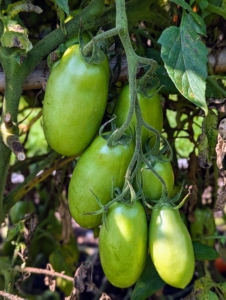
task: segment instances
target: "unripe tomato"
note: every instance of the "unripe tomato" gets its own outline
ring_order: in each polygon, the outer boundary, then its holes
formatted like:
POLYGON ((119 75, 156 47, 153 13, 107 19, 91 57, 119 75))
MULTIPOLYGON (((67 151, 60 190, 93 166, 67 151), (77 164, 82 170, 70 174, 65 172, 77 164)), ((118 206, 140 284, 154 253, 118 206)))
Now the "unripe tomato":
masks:
MULTIPOLYGON (((190 232, 192 239, 196 239, 202 237, 213 236, 215 232, 216 228, 213 212, 209 207, 205 207, 199 208, 200 207, 196 208, 194 212, 195 220, 194 222, 190 223, 190 232)), ((213 247, 215 243, 215 239, 200 239, 200 242, 209 246, 213 247)))
MULTIPOLYGON (((157 93, 151 98, 144 97, 141 93, 137 93, 138 100, 141 110, 143 118, 146 122, 160 132, 162 131, 163 123, 163 116, 161 103, 159 94, 157 93)), ((123 87, 116 102, 113 112, 117 117, 115 120, 116 125, 119 127, 125 122, 129 109, 130 102, 129 93, 129 86, 127 85, 123 87)), ((143 127, 142 130, 142 140, 143 146, 149 137, 153 136, 153 133, 147 129, 143 127)), ((130 129, 126 129, 129 135, 132 129, 134 133, 134 129, 137 123, 135 113, 134 113, 132 118, 130 129)), ((148 92, 148 96, 154 94, 157 90, 153 89, 148 92)), ((155 138, 151 138, 151 145, 153 146, 155 142, 155 138)))
POLYGON ((50 146, 57 152, 63 155, 68 156, 76 155, 82 152, 88 146, 95 136, 100 126, 106 106, 108 93, 109 67, 107 59, 100 64, 87 64, 80 54, 79 45, 73 45, 66 50, 59 63, 53 69, 48 80, 45 95, 43 107, 43 127, 46 139, 50 146))
POLYGON ((99 135, 81 156, 74 170, 69 186, 69 208, 72 216, 79 225, 86 228, 93 228, 99 226, 101 222, 102 215, 82 215, 85 213, 99 210, 100 208, 93 194, 94 193, 100 200, 102 204, 106 204, 110 201, 113 188, 117 187, 122 188, 125 180, 125 174, 134 152, 134 146, 133 142, 124 145, 120 144, 111 148, 107 146, 107 141, 99 135))
MULTIPOLYGON (((142 178, 142 183, 143 191, 146 197, 148 197, 148 200, 157 200, 161 198, 162 192, 162 185, 160 181, 152 171, 144 164, 142 166, 142 170, 141 174, 142 178)), ((154 167, 154 169, 162 178, 165 181, 168 194, 169 196, 174 186, 174 175, 171 163, 169 162, 157 162, 153 167, 154 167)))
POLYGON ((184 288, 191 281, 194 271, 195 261, 193 248, 190 236, 186 227, 181 219, 179 211, 166 206, 159 208, 153 209, 151 217, 149 232, 149 245, 151 257, 157 271, 161 278, 168 284, 177 288, 184 288))
POLYGON ((99 249, 101 265, 108 280, 116 287, 125 288, 134 284, 141 274, 145 265, 147 254, 147 239, 148 231, 145 211, 141 203, 137 201, 132 207, 123 203, 115 203, 110 206, 106 219, 106 225, 101 226, 99 238, 99 249))

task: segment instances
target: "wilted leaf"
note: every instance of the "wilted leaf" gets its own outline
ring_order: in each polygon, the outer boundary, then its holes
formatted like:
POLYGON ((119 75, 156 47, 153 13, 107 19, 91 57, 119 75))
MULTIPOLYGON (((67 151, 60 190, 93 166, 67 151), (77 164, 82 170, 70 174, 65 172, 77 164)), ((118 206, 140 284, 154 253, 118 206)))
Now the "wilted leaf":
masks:
POLYGON ((42 13, 43 10, 39 7, 32 4, 31 1, 24 0, 26 1, 17 1, 16 3, 10 4, 8 6, 6 12, 9 16, 10 18, 14 18, 18 13, 23 12, 35 12, 39 14, 42 13))
POLYGON ((202 132, 198 139, 198 149, 199 153, 198 155, 199 163, 200 167, 204 168, 208 168, 212 165, 212 161, 216 156, 215 148, 217 143, 218 132, 217 128, 218 118, 216 114, 213 110, 209 109, 207 115, 204 119, 202 125, 202 132))
POLYGON ((208 110, 205 97, 207 70, 207 49, 197 33, 197 26, 192 17, 185 13, 184 13, 180 27, 180 28, 172 26, 164 30, 158 41, 162 46, 161 49, 161 56, 164 62, 167 71, 170 77, 181 94, 186 98, 204 110, 206 114, 208 110))
POLYGON ((105 293, 104 292, 99 300, 111 300, 111 298, 105 293))
POLYGON ((26 34, 24 33, 13 31, 5 31, 1 38, 1 43, 3 47, 12 48, 14 47, 17 48, 24 50, 25 50, 26 53, 32 49, 32 45, 26 34))
POLYGON ((225 186, 224 184, 220 190, 219 195, 218 193, 216 204, 215 203, 214 211, 223 211, 224 207, 225 207, 226 199, 226 185, 225 186))
POLYGON ((160 289, 165 285, 165 283, 158 274, 152 261, 150 257, 150 255, 148 255, 145 267, 140 277, 137 282, 133 291, 131 300, 143 300, 153 294, 160 289))
MULTIPOLYGON (((56 280, 54 276, 46 275, 45 276, 44 282, 46 286, 49 286, 49 288, 51 291, 55 291, 56 285, 56 280)), ((54 272, 54 270, 51 265, 51 264, 48 263, 46 267, 47 270, 54 272)))
POLYGON ((91 291, 93 290, 92 281, 92 276, 93 268, 91 263, 89 262, 85 262, 80 265, 80 266, 76 271, 74 279, 74 285, 81 293, 85 291, 85 289, 87 290, 87 292, 91 291), (86 286, 88 288, 86 289, 86 286))
POLYGON ((213 260, 220 256, 219 255, 218 252, 211 247, 207 245, 202 244, 197 242, 193 242, 193 246, 195 258, 197 260, 203 261, 208 260, 213 260))

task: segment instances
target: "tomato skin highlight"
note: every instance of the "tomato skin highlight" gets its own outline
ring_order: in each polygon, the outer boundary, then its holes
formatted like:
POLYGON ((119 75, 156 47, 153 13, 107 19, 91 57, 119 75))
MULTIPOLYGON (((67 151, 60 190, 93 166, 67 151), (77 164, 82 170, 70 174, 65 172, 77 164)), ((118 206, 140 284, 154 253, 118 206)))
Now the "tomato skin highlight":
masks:
POLYGON ((177 288, 184 288, 191 280, 193 276, 195 264, 194 252, 190 236, 186 227, 180 217, 179 211, 166 206, 159 208, 153 209, 149 229, 149 244, 150 254, 157 271, 162 279, 168 284, 177 288))
POLYGON ((48 143, 56 152, 66 156, 78 155, 87 147, 94 138, 101 124, 107 102, 109 74, 109 67, 107 59, 99 65, 87 64, 83 59, 80 53, 79 45, 73 45, 66 50, 59 63, 53 69, 48 80, 43 105, 43 127, 45 136, 48 143))
MULTIPOLYGON (((163 115, 161 103, 159 94, 157 93, 151 98, 144 97, 141 93, 138 92, 137 95, 138 100, 141 110, 143 118, 146 122, 157 130, 161 133, 163 126, 163 115)), ((117 127, 119 127, 125 122, 129 109, 130 102, 129 93, 129 85, 125 85, 122 89, 116 102, 113 112, 117 117, 115 120, 117 127)), ((143 127, 142 130, 142 141, 143 147, 148 138, 153 136, 153 133, 147 129, 143 127)), ((131 129, 133 133, 136 125, 136 117, 134 113, 130 124, 130 129, 127 129, 126 133, 131 134, 131 129)), ((156 91, 155 89, 148 91, 148 95, 153 95, 156 91)), ((154 147, 155 138, 151 138, 150 144, 154 147)))
MULTIPOLYGON (((144 163, 142 166, 143 168, 141 173, 142 179, 142 185, 145 196, 149 198, 149 200, 157 200, 161 198, 162 192, 162 185, 160 181, 151 170, 147 168, 147 167, 144 163)), ((157 162, 154 166, 154 170, 162 177, 166 184, 168 195, 170 195, 174 185, 174 175, 171 163, 169 162, 157 162)))
POLYGON ((141 274, 144 268, 148 251, 147 246, 148 229, 145 211, 141 203, 138 201, 132 206, 117 202, 111 205, 107 213, 106 222, 107 228, 103 225, 101 226, 99 238, 99 250, 101 265, 108 280, 116 287, 125 288, 134 284, 141 274))
POLYGON ((111 199, 112 189, 116 187, 123 188, 126 172, 134 152, 134 142, 124 145, 119 144, 116 146, 111 148, 107 146, 107 141, 101 137, 99 135, 81 156, 74 170, 69 186, 69 195, 68 193, 69 208, 72 216, 79 225, 86 228, 94 228, 100 225, 102 216, 101 214, 97 215, 82 215, 85 213, 99 210, 100 208, 92 192, 99 198, 102 204, 107 204, 111 199))

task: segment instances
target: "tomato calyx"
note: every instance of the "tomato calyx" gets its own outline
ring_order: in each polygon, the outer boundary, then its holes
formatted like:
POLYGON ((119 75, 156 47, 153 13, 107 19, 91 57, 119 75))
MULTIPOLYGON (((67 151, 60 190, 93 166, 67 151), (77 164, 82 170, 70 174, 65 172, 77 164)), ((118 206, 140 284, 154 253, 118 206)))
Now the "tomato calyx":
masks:
POLYGON ((84 42, 82 35, 81 28, 79 31, 79 38, 80 52, 82 57, 88 65, 89 64, 101 64, 106 58, 106 57, 104 53, 100 48, 98 44, 97 44, 93 38, 88 44, 84 42))
MULTIPOLYGON (((101 137, 107 141, 107 146, 111 148, 117 146, 118 144, 121 145, 127 145, 132 142, 132 135, 127 134, 125 133, 118 139, 119 138, 112 139, 112 136, 115 131, 113 131, 103 132, 106 126, 110 123, 112 124, 112 123, 116 117, 115 115, 113 118, 102 125, 99 130, 99 134, 101 137)), ((117 132, 117 129, 116 130, 117 132)))
POLYGON ((188 192, 182 200, 178 205, 174 204, 180 199, 182 192, 184 188, 184 183, 183 183, 179 192, 174 196, 170 198, 168 195, 164 195, 162 194, 161 198, 158 200, 152 200, 151 202, 155 203, 153 204, 155 205, 151 205, 145 201, 145 205, 150 209, 156 209, 165 206, 172 208, 174 210, 179 210, 184 204, 191 192, 188 189, 188 192))

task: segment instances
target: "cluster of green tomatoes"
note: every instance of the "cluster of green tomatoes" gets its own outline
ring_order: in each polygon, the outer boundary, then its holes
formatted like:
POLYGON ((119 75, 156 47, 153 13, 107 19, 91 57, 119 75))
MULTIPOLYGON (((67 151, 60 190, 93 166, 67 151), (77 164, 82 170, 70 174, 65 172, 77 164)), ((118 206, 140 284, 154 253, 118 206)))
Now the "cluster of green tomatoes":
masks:
MULTIPOLYGON (((144 268, 147 256, 150 254, 155 267, 159 275, 166 283, 179 288, 183 288, 191 281, 194 271, 195 259, 191 239, 186 227, 181 219, 179 211, 173 205, 165 203, 154 206, 151 213, 146 210, 145 202, 138 199, 132 202, 116 201, 109 206, 105 206, 115 197, 113 191, 122 189, 125 183, 125 175, 134 153, 134 139, 124 142, 119 142, 110 147, 107 142, 110 134, 109 132, 97 136, 107 105, 109 78, 109 65, 106 58, 101 64, 87 64, 82 57, 78 45, 74 45, 68 48, 57 65, 53 67, 47 84, 43 108, 43 126, 46 139, 49 145, 57 152, 65 156, 80 156, 70 180, 68 195, 69 207, 72 216, 79 225, 86 228, 100 228, 99 237, 99 249, 101 264, 108 280, 117 287, 125 288, 134 284, 138 279, 144 268), (106 217, 103 224, 103 213, 106 217), (151 214, 150 221, 146 218, 151 214)), ((162 129, 163 117, 159 94, 151 91, 152 97, 146 97, 138 92, 137 96, 144 120, 160 133, 162 129)), ((141 165, 140 178, 136 181, 134 189, 139 192, 140 186, 147 203, 162 198, 162 184, 150 168, 143 161, 141 165)), ((118 128, 124 123, 128 112, 130 95, 129 86, 124 86, 121 91, 113 112, 117 117, 115 122, 118 128)), ((168 196, 173 189, 174 179, 171 162, 154 160, 150 161, 154 169, 164 179, 168 196)), ((154 135, 147 129, 142 127, 142 146, 154 135)), ((132 124, 136 123, 135 114, 132 119, 132 124)))

